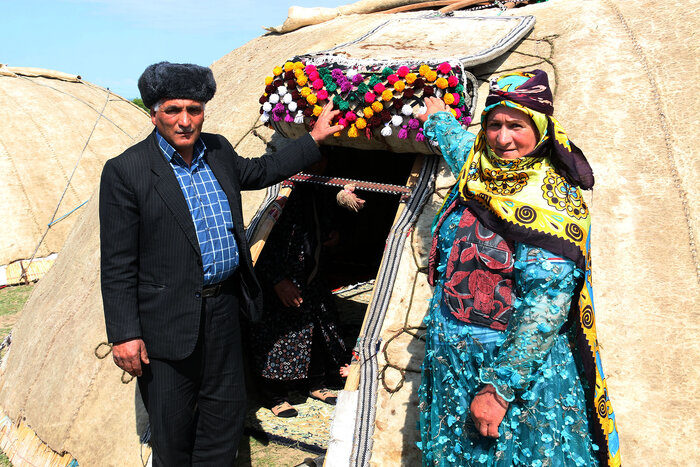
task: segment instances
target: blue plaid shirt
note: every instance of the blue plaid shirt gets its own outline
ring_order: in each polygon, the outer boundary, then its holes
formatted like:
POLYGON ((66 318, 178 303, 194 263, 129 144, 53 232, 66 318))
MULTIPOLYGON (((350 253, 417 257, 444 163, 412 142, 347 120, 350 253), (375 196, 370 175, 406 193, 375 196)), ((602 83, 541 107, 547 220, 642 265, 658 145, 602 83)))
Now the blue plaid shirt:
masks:
POLYGON ((235 271, 239 263, 238 247, 233 234, 233 223, 228 199, 204 157, 207 148, 201 138, 194 145, 192 165, 188 166, 178 152, 156 131, 156 136, 161 150, 173 169, 187 203, 196 231, 200 249, 204 274, 204 285, 210 285, 223 281, 235 271))

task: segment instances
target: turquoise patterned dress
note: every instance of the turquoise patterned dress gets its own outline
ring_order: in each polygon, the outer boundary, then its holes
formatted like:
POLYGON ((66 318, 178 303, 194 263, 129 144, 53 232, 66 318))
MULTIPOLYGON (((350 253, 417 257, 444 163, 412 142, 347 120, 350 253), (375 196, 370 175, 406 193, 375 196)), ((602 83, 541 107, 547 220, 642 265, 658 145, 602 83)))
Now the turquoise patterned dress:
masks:
MULTIPOLYGON (((558 257, 546 250, 521 243, 515 243, 515 269, 513 313, 505 332, 469 324, 453 317, 443 302, 443 288, 447 258, 455 240, 455 231, 465 208, 459 205, 441 224, 438 234, 437 284, 425 321, 427 328, 425 357, 422 368, 422 383, 419 389, 421 448, 424 466, 598 466, 595 454, 598 447, 592 442, 588 427, 588 416, 581 379, 569 343, 569 332, 561 332, 567 320, 572 299, 583 274, 569 259, 558 257), (499 428, 499 439, 481 437, 469 413, 471 400, 485 384, 492 384, 502 398, 509 402, 509 408, 499 428)), ((474 141, 474 135, 464 130, 449 114, 441 112, 430 116, 424 127, 427 136, 437 140, 452 172, 457 175, 474 141)), ((453 190, 449 197, 453 200, 457 193, 453 190)))

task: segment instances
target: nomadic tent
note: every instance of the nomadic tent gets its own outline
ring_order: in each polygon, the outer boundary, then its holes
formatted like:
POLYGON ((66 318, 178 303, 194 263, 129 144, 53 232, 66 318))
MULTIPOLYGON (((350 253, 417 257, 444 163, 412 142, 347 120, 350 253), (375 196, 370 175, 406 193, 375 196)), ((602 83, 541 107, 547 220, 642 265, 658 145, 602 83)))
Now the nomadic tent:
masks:
POLYGON ((6 128, 0 135, 0 165, 6 181, 0 187, 0 196, 3 200, 0 212, 4 224, 3 239, 0 249, 0 285, 36 280, 44 274, 61 248, 77 217, 76 213, 89 199, 99 178, 104 162, 135 142, 150 125, 148 116, 133 103, 77 76, 51 70, 0 65, 0 103, 6 116, 6 128))
MULTIPOLYGON (((614 0, 554 0, 507 10, 460 11, 446 17, 421 11, 393 14, 351 14, 289 32, 259 37, 212 64, 219 90, 207 109, 206 130, 225 134, 239 153, 249 158, 279 148, 295 128, 283 112, 270 130, 261 119, 266 76, 290 59, 312 59, 335 53, 340 59, 453 60, 467 95, 476 97, 473 114, 480 115, 490 78, 511 70, 545 69, 555 89, 555 114, 595 168, 597 185, 587 200, 593 214, 592 249, 598 336, 615 413, 622 456, 626 465, 692 465, 700 462, 696 416, 700 404, 694 395, 700 376, 694 357, 698 354, 697 332, 698 262, 696 243, 699 215, 697 178, 700 166, 691 151, 692 132, 697 126, 697 96, 684 91, 698 70, 697 51, 690 45, 697 29, 697 1, 664 3, 614 0), (466 84, 471 74, 477 82, 471 92, 466 84), (451 22, 466 26, 445 30, 451 22)), ((143 430, 135 384, 126 379, 107 357, 98 278, 99 261, 97 206, 91 202, 68 238, 63 254, 29 300, 14 331, 14 340, 0 380, 0 405, 7 417, 1 445, 25 459, 64 455, 63 466, 75 459, 83 465, 136 465, 143 460, 139 437, 143 430)), ((363 146, 362 139, 339 136, 332 150, 358 159, 353 178, 370 183, 385 183, 371 177, 386 166, 399 168, 406 181, 391 188, 411 191, 393 204, 378 200, 390 222, 357 346, 360 362, 356 380, 342 392, 332 428, 326 465, 419 465, 416 394, 423 354, 423 319, 431 292, 425 275, 432 217, 454 181, 430 146, 420 147, 413 132, 405 139, 397 137, 399 126, 389 135, 373 132, 374 146, 363 146)), ((284 186, 245 195, 244 209, 254 241, 284 186)), ((368 238, 377 229, 366 227, 368 238)))

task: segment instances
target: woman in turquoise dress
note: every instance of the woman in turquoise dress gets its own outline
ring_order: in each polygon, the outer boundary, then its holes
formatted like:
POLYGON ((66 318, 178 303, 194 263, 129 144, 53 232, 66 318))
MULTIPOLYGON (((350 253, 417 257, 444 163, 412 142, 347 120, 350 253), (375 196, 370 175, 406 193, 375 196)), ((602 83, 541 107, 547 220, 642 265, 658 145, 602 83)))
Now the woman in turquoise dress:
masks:
POLYGON ((579 466, 620 465, 619 442, 600 360, 594 322, 589 253, 590 216, 580 191, 593 187, 593 174, 581 151, 572 144, 553 115, 552 96, 545 72, 538 70, 528 73, 511 73, 493 81, 481 122, 481 131, 475 136, 463 129, 439 98, 426 99, 425 135, 437 142, 457 182, 435 219, 428 280, 435 287, 427 318, 426 350, 419 393, 422 464, 433 466, 579 466))

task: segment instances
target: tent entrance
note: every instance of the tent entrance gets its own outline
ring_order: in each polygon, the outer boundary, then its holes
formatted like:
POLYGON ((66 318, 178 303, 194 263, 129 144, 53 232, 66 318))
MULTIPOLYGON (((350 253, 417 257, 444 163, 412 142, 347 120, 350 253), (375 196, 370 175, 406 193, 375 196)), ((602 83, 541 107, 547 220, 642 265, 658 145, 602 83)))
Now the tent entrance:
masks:
MULTIPOLYGON (((337 146, 323 148, 329 163, 322 174, 332 180, 352 180, 357 195, 366 202, 358 213, 339 207, 336 212, 337 224, 340 229, 340 240, 328 259, 328 283, 333 291, 345 342, 350 350, 355 345, 371 299, 387 241, 397 213, 412 193, 407 184, 417 160, 422 161, 423 156, 416 156, 412 154, 397 154, 381 150, 361 150, 337 146)), ((342 187, 342 181, 336 186, 326 185, 327 196, 334 197, 342 187)))
POLYGON ((337 146, 323 146, 324 161, 306 172, 295 175, 278 186, 275 198, 262 207, 251 223, 249 230, 254 232, 250 241, 254 263, 265 246, 266 241, 275 224, 282 214, 287 203, 295 198, 295 188, 304 185, 314 185, 318 204, 333 205, 332 216, 332 230, 338 231, 338 243, 326 250, 323 256, 325 280, 334 295, 346 345, 350 350, 354 346, 374 289, 374 285, 384 253, 388 237, 398 213, 412 194, 411 180, 416 177, 411 174, 420 170, 425 156, 412 154, 397 154, 382 150, 366 150, 337 146), (338 206, 335 200, 337 195, 347 183, 354 185, 356 194, 365 201, 363 208, 356 212, 338 206))
MULTIPOLYGON (((376 326, 382 321, 398 268, 400 255, 407 235, 423 205, 432 192, 432 182, 437 163, 437 157, 412 154, 399 154, 381 150, 361 150, 346 147, 326 146, 321 149, 327 157, 327 166, 313 174, 302 173, 281 184, 269 189, 268 196, 249 226, 248 233, 254 262, 265 246, 265 242, 288 202, 293 201, 298 186, 315 184, 316 201, 335 205, 334 222, 340 234, 340 241, 327 253, 325 275, 328 286, 333 291, 343 338, 349 353, 354 347, 361 356, 376 338, 376 326), (338 207, 335 200, 337 194, 350 179, 356 187, 355 193, 365 201, 364 208, 357 212, 338 207)), ((314 423, 295 428, 299 417, 285 420, 269 416, 269 410, 261 409, 256 414, 259 430, 265 432, 268 437, 283 442, 295 433, 301 438, 288 440, 325 450, 330 426, 331 407, 327 417, 314 413, 314 423)))

